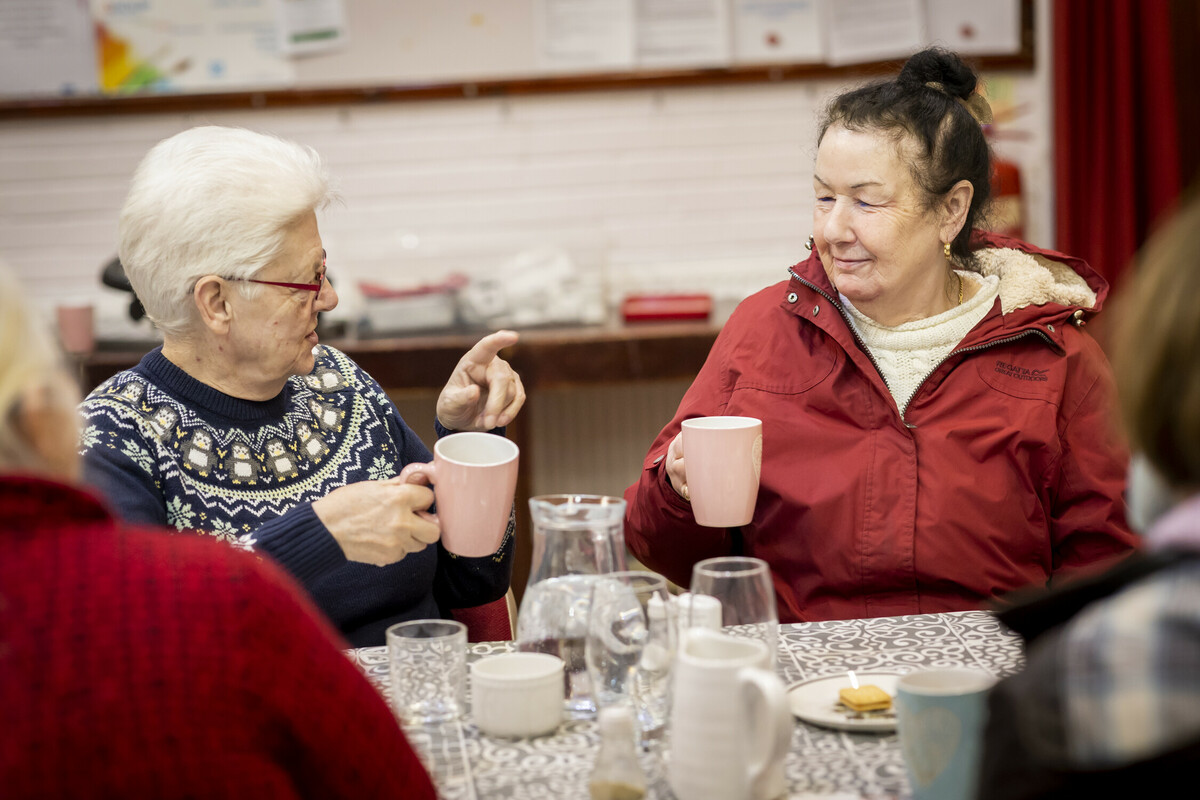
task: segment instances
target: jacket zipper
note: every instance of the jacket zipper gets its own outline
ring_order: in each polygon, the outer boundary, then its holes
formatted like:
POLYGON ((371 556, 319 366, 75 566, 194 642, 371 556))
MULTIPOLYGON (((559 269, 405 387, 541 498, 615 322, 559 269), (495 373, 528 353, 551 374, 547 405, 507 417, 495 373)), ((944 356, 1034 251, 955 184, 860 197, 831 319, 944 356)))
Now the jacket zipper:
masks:
POLYGON ((1031 335, 1038 336, 1054 347, 1054 342, 1045 334, 1035 329, 1028 328, 1014 335, 952 351, 936 364, 915 388, 905 407, 901 412, 901 417, 904 421, 904 413, 911 401, 915 397, 929 377, 934 374, 941 365, 951 358, 961 354, 985 350, 1000 345, 1009 343, 1031 335))
MULTIPOLYGON (((934 374, 941 365, 951 358, 964 353, 974 352, 1009 343, 1030 335, 1035 335, 1044 339, 1051 347, 1055 346, 1053 340, 1039 330, 1028 328, 1011 336, 959 349, 953 350, 937 363, 914 389, 904 409, 898 409, 901 420, 907 428, 915 428, 906 421, 905 414, 908 406, 930 376, 934 374)), ((891 387, 870 351, 855 328, 847 313, 840 303, 820 288, 795 273, 790 267, 788 272, 798 281, 827 299, 841 314, 860 349, 868 357, 891 395, 891 387)))
POLYGON ((846 322, 848 328, 860 348, 875 368, 879 376, 891 395, 891 389, 890 385, 880 369, 877 362, 858 333, 845 310, 840 303, 820 288, 795 273, 793 269, 789 268, 789 272, 795 279, 827 299, 839 312, 846 322))

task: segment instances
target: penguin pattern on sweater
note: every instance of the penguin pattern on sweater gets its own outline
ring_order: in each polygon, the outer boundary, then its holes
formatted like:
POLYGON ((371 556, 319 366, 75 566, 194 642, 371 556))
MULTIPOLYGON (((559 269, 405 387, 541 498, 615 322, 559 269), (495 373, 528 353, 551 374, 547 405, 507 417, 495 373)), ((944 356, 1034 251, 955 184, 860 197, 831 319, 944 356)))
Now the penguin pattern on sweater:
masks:
POLYGON ((308 375, 290 377, 278 396, 261 402, 231 397, 191 377, 156 349, 136 366, 105 381, 84 400, 81 444, 85 479, 103 492, 119 514, 128 521, 208 534, 244 549, 269 554, 307 588, 317 603, 356 645, 382 644, 387 623, 448 615, 449 609, 475 606, 503 596, 510 580, 513 546, 512 521, 503 545, 493 555, 474 558, 452 555, 439 544, 405 556, 401 561, 382 567, 347 560, 335 539, 312 509, 312 503, 340 487, 357 482, 393 478, 407 463, 431 461, 429 449, 404 421, 379 384, 345 354, 325 345, 314 349, 315 367, 308 375))

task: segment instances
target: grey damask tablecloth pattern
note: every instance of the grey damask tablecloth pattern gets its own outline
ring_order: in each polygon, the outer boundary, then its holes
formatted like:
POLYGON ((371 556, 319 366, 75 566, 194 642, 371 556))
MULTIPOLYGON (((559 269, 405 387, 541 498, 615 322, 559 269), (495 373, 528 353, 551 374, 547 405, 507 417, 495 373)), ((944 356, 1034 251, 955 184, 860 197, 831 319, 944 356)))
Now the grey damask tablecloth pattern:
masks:
MULTIPOLYGON (((785 625, 781 627, 778 671, 786 683, 846 673, 848 669, 903 673, 922 668, 967 666, 981 669, 999 677, 1015 672, 1023 662, 1020 640, 986 612, 954 613, 785 625)), ((594 721, 566 721, 555 735, 533 739, 507 740, 482 736, 469 719, 435 726, 406 727, 405 731, 434 776, 443 797, 468 800, 568 800, 588 798, 587 783, 598 744, 598 733, 594 721)), ((876 798, 909 796, 909 790, 896 734, 856 734, 822 729, 797 720, 786 768, 790 797, 825 796, 876 798)), ((390 702, 386 647, 351 650, 352 657, 390 702)), ((656 748, 642 755, 652 798, 673 799, 666 782, 661 750, 656 748)), ((513 649, 513 642, 470 645, 469 660, 513 649)))

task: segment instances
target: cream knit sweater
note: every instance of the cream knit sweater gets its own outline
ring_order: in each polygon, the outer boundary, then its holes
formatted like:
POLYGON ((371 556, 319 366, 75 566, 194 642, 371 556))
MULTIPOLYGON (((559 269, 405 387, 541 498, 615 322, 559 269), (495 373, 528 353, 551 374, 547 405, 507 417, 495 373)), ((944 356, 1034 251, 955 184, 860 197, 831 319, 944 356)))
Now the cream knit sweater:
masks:
POLYGON ((848 311, 851 322, 877 364, 902 415, 915 390, 966 335, 992 308, 998 295, 1000 281, 996 275, 983 276, 973 272, 956 271, 963 281, 977 287, 978 291, 961 305, 935 316, 891 327, 881 325, 861 313, 842 295, 841 301, 848 311))

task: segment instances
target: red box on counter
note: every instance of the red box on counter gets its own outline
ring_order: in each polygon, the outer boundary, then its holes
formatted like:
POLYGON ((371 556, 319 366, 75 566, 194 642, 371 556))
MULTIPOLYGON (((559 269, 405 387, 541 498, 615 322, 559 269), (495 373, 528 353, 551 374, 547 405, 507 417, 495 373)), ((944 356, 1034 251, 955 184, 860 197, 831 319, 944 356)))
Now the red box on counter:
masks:
POLYGON ((671 294, 667 295, 629 295, 622 301, 621 310, 623 319, 627 322, 653 321, 704 320, 709 318, 712 308, 711 296, 704 294, 671 294))

